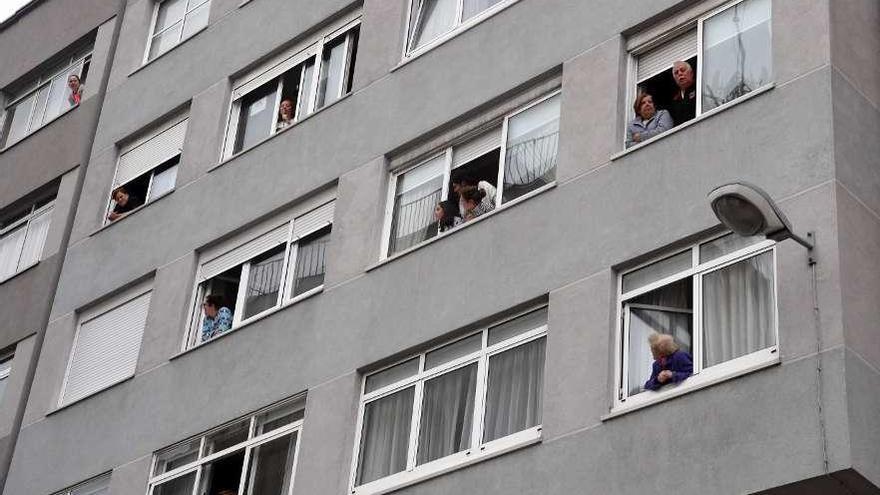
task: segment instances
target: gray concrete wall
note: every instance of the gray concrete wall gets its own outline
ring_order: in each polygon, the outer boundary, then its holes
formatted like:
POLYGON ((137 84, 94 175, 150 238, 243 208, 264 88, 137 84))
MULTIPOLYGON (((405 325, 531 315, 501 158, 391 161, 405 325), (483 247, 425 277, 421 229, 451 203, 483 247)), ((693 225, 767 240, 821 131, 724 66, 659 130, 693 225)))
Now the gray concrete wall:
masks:
POLYGON ((581 2, 524 0, 398 69, 405 3, 366 0, 354 94, 217 168, 230 97, 230 80, 263 56, 281 49, 353 3, 257 0, 238 8, 229 0, 213 3, 210 27, 144 67, 140 67, 149 24, 146 0, 130 1, 69 254, 5 493, 49 493, 113 468, 113 494, 144 494, 151 452, 303 390, 309 390, 296 493, 335 494, 348 488, 360 369, 526 302, 550 296, 543 443, 399 491, 403 493, 468 493, 475 486, 488 493, 642 493, 659 490, 698 494, 753 492, 823 474, 810 275, 804 250, 788 240, 777 247, 781 365, 604 422, 612 397, 615 279, 612 267, 716 226, 704 196, 715 186, 734 179, 758 183, 775 197, 799 231, 815 231, 820 242, 818 269, 827 453, 832 471, 871 459, 850 443, 855 403, 846 393, 855 368, 848 363, 838 216, 835 79, 829 37, 806 34, 828 32, 829 10, 825 0, 774 0, 774 89, 611 162, 621 145, 624 57, 621 33, 677 3, 673 1, 581 2), (388 175, 384 155, 493 100, 529 87, 537 77, 560 75, 563 99, 557 187, 391 262, 367 271, 379 258, 379 239, 388 175), (338 199, 325 291, 179 357, 199 249, 338 179, 338 199), (80 309, 145 276, 152 279, 154 294, 135 377, 62 410, 55 410, 80 309), (98 232, 116 161, 117 144, 173 110, 189 107, 190 123, 176 192, 98 232), (656 445, 680 454, 673 459, 656 455, 656 445))

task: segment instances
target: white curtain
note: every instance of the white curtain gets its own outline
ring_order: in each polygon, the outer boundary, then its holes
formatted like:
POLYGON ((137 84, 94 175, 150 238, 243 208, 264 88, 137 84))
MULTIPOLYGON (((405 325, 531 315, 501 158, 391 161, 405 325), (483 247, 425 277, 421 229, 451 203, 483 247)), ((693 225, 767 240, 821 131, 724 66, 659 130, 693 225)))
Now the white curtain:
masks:
POLYGON ((418 464, 422 464, 469 448, 471 434, 477 371, 477 365, 474 363, 425 382, 419 437, 418 464))
POLYGON ((40 260, 47 235, 51 220, 53 209, 51 208, 31 220, 28 228, 28 232, 22 249, 21 258, 18 267, 18 271, 40 260))
POLYGON ((404 390, 371 402, 365 406, 364 411, 359 463, 357 473, 357 485, 361 485, 406 469, 408 447, 414 395, 414 386, 404 390))
POLYGON ((464 0, 462 20, 465 21, 478 14, 484 11, 490 7, 500 2, 502 0, 464 0))
POLYGON ((25 240, 26 224, 0 237, 0 280, 4 279, 16 273, 22 249, 25 240))
POLYGON ((774 281, 772 252, 766 252, 759 255, 705 275, 703 279, 703 306, 704 366, 709 367, 777 344, 774 329, 774 281))
POLYGON ((248 488, 245 493, 249 495, 284 495, 288 493, 292 466, 297 440, 297 432, 285 436, 257 446, 252 450, 251 465, 248 477, 248 488))
POLYGON ((417 0, 418 7, 413 10, 411 24, 411 35, 409 49, 414 49, 426 43, 451 30, 454 26, 457 6, 457 0, 417 0))
POLYGON ((546 337, 542 338, 490 357, 489 362, 489 370, 483 440, 487 442, 540 424, 542 416, 542 396, 546 337))
POLYGON ((558 151, 559 120, 561 97, 557 95, 510 118, 508 122, 508 131, 504 170, 503 201, 509 201, 554 180, 558 151))

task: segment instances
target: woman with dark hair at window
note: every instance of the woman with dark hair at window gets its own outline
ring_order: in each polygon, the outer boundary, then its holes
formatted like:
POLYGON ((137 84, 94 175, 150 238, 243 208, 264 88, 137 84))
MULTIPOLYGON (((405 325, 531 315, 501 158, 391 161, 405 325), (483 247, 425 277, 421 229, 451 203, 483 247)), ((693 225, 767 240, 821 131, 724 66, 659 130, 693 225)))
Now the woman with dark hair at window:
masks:
POLYGON ((458 225, 462 222, 461 218, 457 216, 454 204, 448 200, 439 202, 435 207, 433 214, 435 219, 426 227, 425 232, 424 240, 427 240, 458 225))
POLYGON ((71 107, 78 105, 81 103, 83 88, 85 87, 81 83, 80 77, 76 74, 69 74, 67 82, 69 90, 70 88, 70 93, 68 97, 68 102, 71 107))
POLYGON ((627 128, 626 147, 629 148, 635 144, 643 141, 672 129, 673 123, 671 116, 667 110, 656 110, 653 101, 653 97, 646 92, 640 91, 636 97, 633 107, 636 116, 630 122, 627 128))
POLYGON ((204 317, 201 330, 201 341, 205 342, 230 329, 232 325, 233 315, 231 310, 227 307, 223 306, 223 300, 221 296, 212 294, 206 296, 202 305, 204 313, 204 317))
POLYGON ((464 207, 463 215, 464 221, 469 221, 494 209, 494 204, 489 200, 485 190, 471 187, 467 187, 462 189, 460 193, 464 207))

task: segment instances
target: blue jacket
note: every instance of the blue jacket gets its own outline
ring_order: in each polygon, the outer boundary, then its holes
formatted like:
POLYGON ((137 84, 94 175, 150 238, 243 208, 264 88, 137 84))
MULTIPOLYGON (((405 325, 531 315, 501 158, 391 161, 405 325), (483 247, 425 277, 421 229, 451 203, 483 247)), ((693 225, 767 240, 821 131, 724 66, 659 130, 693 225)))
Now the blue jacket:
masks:
POLYGON ((670 383, 679 383, 693 374, 693 365, 691 355, 684 351, 678 350, 673 353, 660 360, 655 360, 652 367, 652 373, 648 381, 645 383, 644 388, 648 390, 658 390, 663 386, 670 383), (662 370, 668 370, 673 372, 672 378, 664 383, 658 382, 657 377, 662 370))

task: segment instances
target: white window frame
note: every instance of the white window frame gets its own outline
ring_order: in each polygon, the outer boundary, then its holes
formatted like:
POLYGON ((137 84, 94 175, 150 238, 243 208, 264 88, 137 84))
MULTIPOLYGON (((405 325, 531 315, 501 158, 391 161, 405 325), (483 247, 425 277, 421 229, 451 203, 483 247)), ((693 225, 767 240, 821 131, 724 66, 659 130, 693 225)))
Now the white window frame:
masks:
POLYGON ((293 120, 295 124, 332 104, 328 103, 317 109, 318 92, 322 67, 324 46, 332 43, 345 35, 345 64, 339 86, 336 90, 336 102, 348 93, 344 91, 351 69, 353 31, 361 25, 361 12, 357 11, 332 23, 316 35, 273 58, 235 81, 230 99, 227 121, 221 153, 221 162, 245 152, 286 129, 276 130, 275 126, 282 95, 282 77, 285 73, 310 59, 314 60, 314 71, 311 83, 307 93, 303 93, 304 88, 300 87, 300 97, 309 96, 303 116, 302 100, 298 99, 293 120), (273 80, 277 80, 277 86, 273 108, 273 117, 271 127, 267 136, 249 147, 234 151, 238 131, 242 100, 249 94, 273 80))
POLYGON ((705 262, 700 263, 700 246, 727 235, 737 235, 730 232, 702 239, 688 247, 667 252, 647 262, 618 273, 617 278, 618 290, 615 347, 615 375, 614 401, 611 414, 626 412, 674 397, 778 363, 779 359, 778 273, 776 242, 766 239, 705 262), (773 331, 776 344, 743 356, 708 367, 703 367, 702 279, 713 272, 765 253, 771 253, 773 261, 773 331), (645 390, 630 397, 628 379, 629 325, 627 301, 686 278, 693 278, 693 304, 690 311, 680 309, 675 311, 692 313, 692 325, 693 375, 679 384, 667 386, 658 391, 645 390), (691 252, 691 267, 621 294, 624 275, 687 251, 691 252))
POLYGON ((414 9, 414 4, 421 0, 409 0, 406 21, 405 35, 402 52, 402 57, 404 61, 415 58, 455 37, 521 0, 502 0, 477 14, 469 19, 462 21, 464 0, 457 0, 455 23, 450 30, 414 49, 410 50, 414 26, 412 22, 412 17, 414 9))
POLYGON ((203 314, 200 303, 206 295, 205 285, 210 280, 202 280, 201 274, 205 263, 271 231, 283 226, 288 230, 284 241, 262 250, 240 265, 241 270, 232 327, 223 334, 229 333, 307 298, 322 292, 324 288, 324 283, 299 295, 293 295, 295 274, 291 277, 291 270, 295 269, 295 263, 300 240, 305 239, 333 224, 332 221, 314 226, 300 235, 296 235, 294 231, 297 226, 297 220, 320 208, 335 207, 335 195, 325 194, 313 200, 297 206, 292 212, 260 225, 245 235, 239 236, 231 243, 226 243, 211 250, 206 250, 202 257, 206 261, 200 261, 190 308, 188 330, 182 343, 182 351, 198 347, 214 340, 202 341, 200 333, 203 314), (242 318, 249 273, 254 259, 279 247, 284 245, 284 255, 278 297, 275 305, 247 318, 242 318))
MULTIPOLYGON (((38 203, 31 206, 30 211, 25 215, 6 226, 0 227, 0 240, 9 233, 17 229, 26 223, 25 230, 24 241, 22 244, 22 249, 18 254, 18 260, 16 264, 16 271, 4 278, 0 278, 0 284, 14 277, 20 273, 38 264, 42 259, 42 252, 45 248, 45 238, 43 241, 43 247, 36 261, 25 266, 20 266, 23 250, 29 235, 31 224, 34 219, 46 214, 50 215, 54 212, 55 198, 38 207, 38 203)), ((52 223, 50 218, 49 229, 51 229, 52 223)), ((48 230, 46 235, 48 239, 48 230)))
MULTIPOLYGON (((774 85, 774 64, 770 68, 769 82, 736 99, 724 103, 704 113, 702 107, 703 47, 703 26, 705 21, 739 4, 750 0, 735 0, 729 1, 709 0, 689 9, 675 18, 673 26, 665 23, 643 35, 634 37, 628 44, 627 86, 624 125, 625 131, 631 119, 632 107, 635 101, 639 82, 637 75, 639 57, 652 49, 660 46, 684 33, 696 30, 697 44, 696 51, 693 56, 697 57, 696 77, 694 87, 697 93, 695 116, 689 122, 698 120, 703 115, 715 113, 747 99, 751 93, 757 94, 774 85)), ((771 13, 770 23, 771 53, 773 49, 772 32, 773 17, 771 13)), ((667 135, 668 131, 660 135, 667 135)), ((671 64, 667 69, 671 70, 671 64)))
POLYGON ((195 472, 196 476, 194 480, 192 495, 198 495, 204 466, 216 460, 227 456, 239 450, 245 450, 244 458, 242 462, 242 472, 237 493, 243 493, 248 477, 248 469, 253 449, 274 440, 295 432, 297 436, 293 461, 289 467, 291 471, 288 495, 292 495, 302 437, 303 418, 302 418, 270 431, 257 434, 257 418, 263 413, 300 401, 305 408, 305 396, 296 397, 262 409, 248 416, 248 438, 244 441, 217 452, 207 455, 207 438, 213 433, 220 431, 241 421, 241 418, 212 429, 204 433, 160 450, 154 453, 150 468, 150 477, 148 481, 147 495, 152 495, 157 487, 163 483, 195 472), (199 438, 198 459, 167 472, 154 476, 159 455, 163 451, 178 445, 189 443, 199 438))
POLYGON ((489 332, 493 328, 524 315, 547 308, 546 304, 529 308, 486 326, 432 347, 416 355, 412 355, 363 376, 361 385, 349 487, 349 492, 355 495, 373 495, 386 493, 445 473, 540 441, 542 437, 542 424, 537 425, 488 442, 483 442, 485 411, 485 396, 488 385, 488 358, 546 337, 548 325, 546 321, 541 325, 494 344, 488 345, 489 332), (470 448, 417 466, 418 441, 424 385, 426 381, 473 364, 477 364, 477 381, 475 390, 470 448), (361 485, 356 485, 365 407, 368 403, 404 390, 414 385, 412 419, 407 457, 407 466, 405 470, 361 485), (475 335, 481 335, 481 346, 478 350, 425 370, 425 358, 431 352, 475 335), (366 393, 367 378, 413 359, 419 359, 418 372, 371 392, 366 393))
MULTIPOLYGON (((158 18, 158 13, 160 8, 160 4, 168 0, 155 0, 150 25, 150 29, 142 64, 144 65, 158 58, 208 27, 209 22, 204 26, 185 37, 183 35, 187 15, 193 12, 203 5, 213 0, 201 0, 198 4, 189 9, 189 0, 182 0, 187 3, 184 8, 184 13, 180 20, 172 24, 160 32, 155 31, 158 18), (182 23, 180 35, 176 43, 163 52, 159 53, 152 59, 149 57, 154 38, 159 35, 175 27, 178 22, 182 23)), ((207 7, 210 12, 210 5, 207 7)))
POLYGON ((80 489, 87 488, 95 488, 92 486, 88 486, 102 482, 106 482, 106 485, 109 489, 111 477, 111 473, 107 473, 95 477, 63 490, 52 495, 80 495, 80 489))
MULTIPOLYGON (((41 75, 26 92, 21 92, 5 103, 3 113, 0 117, 0 133, 4 130, 10 109, 27 99, 36 96, 42 89, 51 84, 54 78, 68 72, 74 67, 79 66, 78 77, 82 75, 82 67, 91 62, 92 54, 91 46, 85 53, 79 51, 70 57, 68 63, 62 68, 45 75, 41 75)), ((21 141, 38 130, 50 124, 67 113, 80 106, 76 105, 64 109, 56 116, 42 123, 34 122, 34 117, 38 114, 44 116, 51 98, 50 93, 38 113, 36 103, 32 107, 28 116, 26 132, 14 140, 10 140, 6 134, 0 135, 5 142, 0 150, 4 150, 21 141)))
MULTIPOLYGON (((404 174, 420 167, 439 157, 444 155, 443 183, 442 187, 441 200, 448 199, 449 191, 449 183, 453 168, 453 151, 461 145, 467 143, 465 139, 431 153, 413 163, 399 168, 391 173, 386 194, 386 204, 382 229, 381 260, 395 257, 423 245, 425 241, 403 250, 390 254, 388 253, 398 180, 404 174)), ((501 127, 501 138, 499 160, 499 170, 496 185, 495 210, 506 208, 554 186, 555 180, 523 195, 503 203, 503 182, 506 164, 506 155, 508 139, 508 122, 514 117, 554 97, 561 95, 561 87, 508 113, 500 120, 480 128, 480 132, 501 127)), ((442 236, 469 224, 466 222, 444 232, 438 233, 437 238, 442 236)), ((473 134, 468 137, 477 137, 473 134)), ((557 148, 557 158, 559 152, 557 148)))

